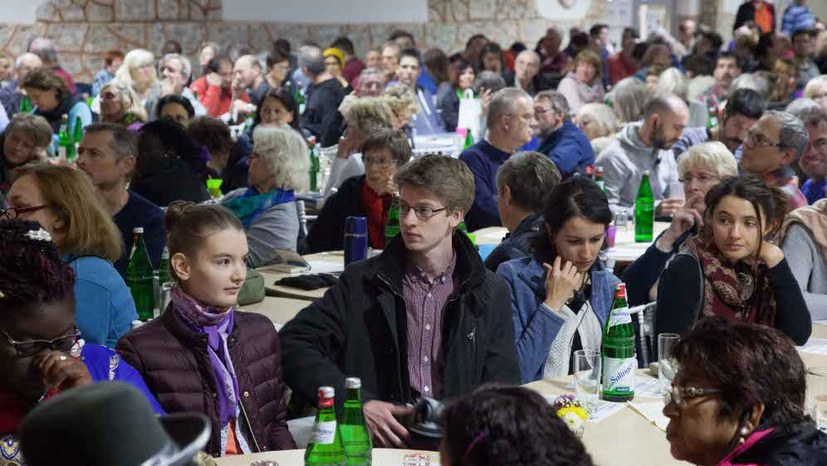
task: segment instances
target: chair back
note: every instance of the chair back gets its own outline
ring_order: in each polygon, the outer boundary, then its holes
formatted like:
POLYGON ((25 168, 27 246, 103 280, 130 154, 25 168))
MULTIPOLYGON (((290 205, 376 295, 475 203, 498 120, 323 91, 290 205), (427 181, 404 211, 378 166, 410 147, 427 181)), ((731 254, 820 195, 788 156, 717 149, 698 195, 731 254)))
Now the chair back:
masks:
POLYGON ((629 309, 630 315, 636 316, 639 328, 636 336, 638 344, 641 350, 640 358, 644 368, 648 367, 649 363, 653 360, 652 353, 656 343, 654 334, 655 324, 656 302, 652 302, 645 305, 633 307, 629 309))

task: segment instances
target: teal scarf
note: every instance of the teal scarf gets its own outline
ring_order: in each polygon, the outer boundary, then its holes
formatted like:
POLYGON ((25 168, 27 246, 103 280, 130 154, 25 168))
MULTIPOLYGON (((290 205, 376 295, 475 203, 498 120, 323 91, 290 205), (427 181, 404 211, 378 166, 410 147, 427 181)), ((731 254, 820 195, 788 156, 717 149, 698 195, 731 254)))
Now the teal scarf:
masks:
POLYGON ((245 193, 238 197, 221 204, 231 210, 240 220, 246 230, 262 213, 274 206, 294 201, 294 190, 285 191, 280 189, 261 194, 253 188, 248 188, 245 193))

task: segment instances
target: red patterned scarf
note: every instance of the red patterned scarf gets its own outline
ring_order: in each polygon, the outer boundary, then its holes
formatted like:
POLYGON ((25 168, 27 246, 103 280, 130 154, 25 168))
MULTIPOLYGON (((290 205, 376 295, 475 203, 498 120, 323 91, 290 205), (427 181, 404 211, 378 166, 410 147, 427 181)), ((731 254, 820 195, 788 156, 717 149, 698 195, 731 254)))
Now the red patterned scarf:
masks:
POLYGON ((775 322, 776 303, 775 296, 770 286, 768 268, 761 262, 756 268, 742 261, 733 265, 722 255, 711 238, 711 232, 702 232, 702 234, 687 241, 685 248, 700 262, 704 281, 704 288, 703 302, 699 316, 720 316, 730 319, 773 326, 775 322))

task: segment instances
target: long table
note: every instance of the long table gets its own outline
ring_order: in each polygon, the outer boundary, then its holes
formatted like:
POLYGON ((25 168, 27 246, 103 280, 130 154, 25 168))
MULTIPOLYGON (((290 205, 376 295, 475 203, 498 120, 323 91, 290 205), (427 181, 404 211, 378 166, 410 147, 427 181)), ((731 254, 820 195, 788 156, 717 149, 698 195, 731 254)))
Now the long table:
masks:
MULTIPOLYGON (((686 464, 675 460, 671 457, 669 444, 665 437, 665 431, 627 405, 599 423, 587 423, 582 440, 595 463, 604 466, 673 465, 686 464)), ((276 460, 280 466, 302 466, 304 450, 288 450, 216 459, 218 466, 247 466, 254 460, 276 460)), ((524 385, 550 399, 559 395, 572 392, 572 377, 568 376, 549 381, 543 380, 524 385)), ((373 464, 377 466, 400 466, 406 454, 417 453, 407 450, 374 449, 373 464)), ((799 352, 807 368, 818 367, 827 367, 827 355, 799 352)), ((662 401, 656 398, 637 397, 634 402, 640 405, 658 409, 662 409, 662 401)), ((812 338, 827 339, 827 324, 814 324, 812 338)), ((642 368, 638 373, 639 381, 645 381, 654 379, 642 368)), ((432 465, 438 465, 439 455, 435 452, 422 452, 430 455, 432 465)))

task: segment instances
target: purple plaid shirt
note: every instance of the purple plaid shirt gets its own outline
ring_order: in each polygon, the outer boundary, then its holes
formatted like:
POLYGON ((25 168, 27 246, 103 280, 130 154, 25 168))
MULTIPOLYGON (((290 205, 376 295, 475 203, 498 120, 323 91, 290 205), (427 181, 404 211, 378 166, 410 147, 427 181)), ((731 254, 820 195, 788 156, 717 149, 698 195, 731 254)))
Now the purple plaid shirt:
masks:
POLYGON ((437 398, 441 395, 443 382, 442 371, 444 365, 442 350, 442 319, 445 305, 457 286, 455 275, 456 256, 454 256, 446 269, 431 282, 419 266, 409 264, 403 278, 403 293, 406 307, 407 323, 407 356, 409 377, 411 387, 422 395, 437 398))
POLYGON ((798 183, 798 179, 791 168, 786 167, 775 171, 764 177, 764 182, 768 185, 778 187, 785 193, 788 203, 789 210, 793 210, 800 207, 807 206, 808 202, 806 197, 799 188, 798 183))

